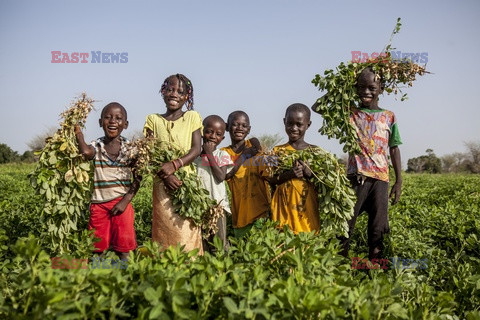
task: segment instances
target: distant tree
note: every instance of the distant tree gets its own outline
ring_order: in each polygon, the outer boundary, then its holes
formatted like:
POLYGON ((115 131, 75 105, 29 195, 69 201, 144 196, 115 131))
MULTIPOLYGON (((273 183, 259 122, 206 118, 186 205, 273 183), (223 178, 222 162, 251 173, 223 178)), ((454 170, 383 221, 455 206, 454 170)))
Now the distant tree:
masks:
POLYGON ((25 151, 20 157, 20 161, 25 162, 34 162, 35 160, 34 153, 31 151, 25 151))
POLYGON ((451 173, 456 172, 463 172, 468 170, 465 163, 467 156, 465 153, 456 152, 454 153, 445 155, 441 157, 442 165, 442 171, 451 173))
POLYGON ((470 141, 472 142, 466 142, 465 144, 467 148, 467 154, 466 166, 470 172, 475 173, 480 173, 480 142, 476 142, 470 141))
POLYGON ((285 139, 278 133, 274 133, 276 134, 264 134, 257 137, 260 142, 261 146, 264 151, 268 151, 272 150, 274 146, 279 145, 285 139))
POLYGON ((425 171, 429 173, 440 173, 441 171, 442 166, 441 165, 441 160, 435 154, 432 149, 427 149, 426 151, 428 158, 427 165, 426 163, 425 171))
POLYGON ((469 142, 464 142, 468 152, 462 153, 458 152, 446 155, 441 158, 442 162, 442 166, 445 172, 461 172, 480 173, 480 141, 475 142, 471 141, 469 142))
POLYGON ((57 130, 57 128, 52 126, 52 127, 47 128, 44 132, 33 137, 27 144, 31 151, 35 151, 42 150, 46 144, 46 139, 53 136, 57 130))
POLYGON ((426 150, 427 155, 423 155, 419 157, 410 159, 407 162, 407 172, 422 173, 422 172, 433 173, 440 173, 442 168, 442 163, 440 159, 435 154, 431 148, 426 150))
POLYGON ((407 168, 406 172, 419 173, 423 172, 425 164, 427 161, 427 156, 424 155, 422 156, 409 159, 408 158, 407 164, 407 168))
POLYGON ((12 162, 17 161, 19 160, 19 156, 17 152, 12 150, 8 145, 2 143, 1 145, 0 143, 0 164, 12 162))

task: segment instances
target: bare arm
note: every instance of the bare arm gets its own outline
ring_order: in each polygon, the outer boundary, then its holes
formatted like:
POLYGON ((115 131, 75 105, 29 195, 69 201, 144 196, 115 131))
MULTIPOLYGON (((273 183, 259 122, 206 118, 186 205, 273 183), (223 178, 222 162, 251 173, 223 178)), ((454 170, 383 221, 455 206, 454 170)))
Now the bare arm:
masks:
POLYGON ((245 149, 244 149, 240 156, 236 160, 233 167, 226 175, 226 180, 231 179, 236 173, 245 160, 255 155, 259 152, 259 150, 255 145, 251 145, 253 146, 245 149))
POLYGON ((207 165, 211 167, 212 173, 216 182, 219 183, 224 181, 226 176, 227 166, 224 166, 220 167, 219 164, 219 160, 221 159, 215 159, 213 155, 213 151, 215 150, 215 145, 214 143, 210 141, 206 141, 203 146, 203 150, 206 156, 205 158, 207 159, 208 163, 207 165))
POLYGON ((322 114, 323 113, 319 110, 317 110, 318 106, 319 106, 318 99, 317 99, 313 105, 312 104, 311 110, 315 112, 316 113, 322 114))
POLYGON ((227 173, 226 174, 225 180, 228 180, 232 178, 236 173, 240 167, 243 163, 245 159, 245 157, 243 157, 243 153, 241 156, 237 158, 232 169, 227 173))
POLYGON ((212 173, 217 183, 223 182, 226 178, 226 176, 227 166, 225 166, 219 167, 217 161, 213 160, 214 159, 209 159, 209 163, 212 169, 212 173))
POLYGON ((83 157, 87 160, 91 160, 93 159, 95 154, 95 150, 93 146, 89 145, 87 145, 84 139, 84 137, 80 127, 77 125, 75 125, 74 130, 76 139, 78 144, 79 150, 83 157))
POLYGON ((129 190, 117 204, 111 209, 110 213, 113 215, 118 215, 124 212, 127 206, 132 200, 135 195, 139 189, 142 178, 143 177, 139 176, 134 172, 134 179, 131 186, 129 190))
POLYGON ((234 166, 226 175, 226 180, 231 179, 236 173, 245 160, 253 156, 254 156, 261 151, 261 146, 259 140, 254 137, 249 140, 252 145, 253 146, 249 148, 245 148, 241 154, 241 156, 235 161, 234 166))
POLYGON ((396 180, 391 190, 390 194, 390 198, 392 198, 393 196, 392 205, 396 204, 399 200, 401 193, 402 182, 401 171, 401 158, 400 151, 398 147, 399 146, 395 146, 390 148, 390 155, 392 163, 394 169, 395 177, 396 180))
MULTIPOLYGON (((201 151, 201 138, 200 129, 198 129, 192 133, 192 138, 191 147, 187 154, 182 157, 175 159, 162 165, 162 167, 158 173, 158 176, 162 179, 164 179, 171 175, 181 167, 189 164, 193 162, 195 158, 199 156, 201 151)), ((147 136, 149 133, 147 128, 147 130, 147 136)))
POLYGON ((191 163, 200 155, 201 151, 201 136, 200 129, 197 129, 197 130, 193 132, 192 137, 191 148, 187 154, 180 158, 178 158, 182 160, 183 165, 187 165, 191 163))

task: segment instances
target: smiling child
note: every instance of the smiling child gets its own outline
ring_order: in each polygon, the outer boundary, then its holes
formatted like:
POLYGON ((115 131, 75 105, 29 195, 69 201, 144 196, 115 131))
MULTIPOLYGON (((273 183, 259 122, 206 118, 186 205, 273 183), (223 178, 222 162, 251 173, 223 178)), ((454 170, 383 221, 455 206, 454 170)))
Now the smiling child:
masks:
MULTIPOLYGON (((270 183, 277 185, 276 189, 273 196, 271 205, 272 215, 272 220, 279 222, 280 226, 287 225, 296 233, 314 231, 320 229, 320 225, 318 207, 318 198, 317 193, 312 183, 305 180, 313 175, 310 169, 309 171, 308 165, 301 160, 297 160, 292 168, 288 171, 269 179, 270 183)), ((305 142, 304 138, 306 131, 311 125, 309 108, 303 104, 297 103, 291 105, 287 108, 284 120, 285 130, 288 136, 288 143, 274 147, 273 152, 295 152, 317 147, 305 142)))
POLYGON ((140 187, 140 178, 135 176, 132 182, 132 171, 128 164, 128 159, 126 153, 126 139, 121 136, 122 131, 128 127, 127 113, 124 107, 115 101, 105 106, 102 111, 99 123, 103 129, 105 136, 98 139, 90 145, 86 144, 80 127, 76 124, 75 129, 76 137, 80 152, 87 160, 94 160, 94 186, 90 208, 90 214, 89 229, 95 229, 95 236, 101 239, 95 245, 97 253, 102 253, 111 246, 122 259, 126 259, 130 251, 135 249, 137 245, 134 227, 134 210, 130 202, 140 187))
MULTIPOLYGON (((218 204, 223 205, 224 213, 219 219, 217 223, 218 230, 216 234, 223 242, 225 251, 228 249, 228 245, 226 231, 226 220, 225 213, 231 214, 226 188, 224 181, 228 170, 232 168, 234 163, 227 152, 216 148, 222 142, 225 137, 226 124, 222 118, 216 115, 210 115, 205 118, 203 122, 203 140, 202 153, 195 161, 199 178, 204 188, 209 192, 212 199, 216 200, 218 204)), ((211 249, 209 244, 204 245, 204 249, 211 249)), ((208 239, 211 243, 214 235, 208 239)))

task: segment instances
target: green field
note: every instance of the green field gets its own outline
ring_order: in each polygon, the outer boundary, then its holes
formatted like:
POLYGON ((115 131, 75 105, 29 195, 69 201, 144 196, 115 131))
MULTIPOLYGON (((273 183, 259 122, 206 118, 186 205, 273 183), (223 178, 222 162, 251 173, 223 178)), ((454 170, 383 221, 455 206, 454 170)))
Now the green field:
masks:
MULTIPOLYGON (((51 257, 57 257, 50 244, 49 231, 41 214, 41 201, 27 180, 27 174, 33 169, 33 165, 0 165, 0 318, 19 319, 101 319, 130 318, 153 319, 374 319, 480 319, 480 175, 404 175, 404 187, 401 201, 390 210, 391 233, 386 240, 385 256, 427 261, 426 268, 397 268, 391 263, 386 270, 352 270, 350 260, 338 255, 338 243, 331 234, 303 234, 296 236, 286 230, 281 232, 267 222, 244 240, 232 240, 230 252, 193 257, 195 253, 185 254, 178 248, 170 248, 160 255, 157 247, 150 242, 151 196, 148 184, 141 189, 134 202, 138 243, 145 247, 142 253, 136 252, 127 263, 127 269, 99 269, 92 263, 85 269, 52 269, 51 257)), ((85 231, 88 215, 87 211, 83 220, 78 222, 77 240, 70 246, 75 249, 63 258, 91 259, 91 240, 85 231)), ((367 257, 366 232, 366 215, 358 220, 350 257, 367 257)))

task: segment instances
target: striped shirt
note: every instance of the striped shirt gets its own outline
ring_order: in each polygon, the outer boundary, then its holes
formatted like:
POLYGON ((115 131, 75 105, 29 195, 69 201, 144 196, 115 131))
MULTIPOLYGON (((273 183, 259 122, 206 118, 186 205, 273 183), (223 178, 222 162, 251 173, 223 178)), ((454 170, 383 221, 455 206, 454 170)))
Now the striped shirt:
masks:
POLYGON ((91 142, 95 149, 94 164, 94 184, 91 203, 101 203, 109 201, 124 195, 128 192, 132 183, 132 173, 131 169, 128 165, 127 151, 126 144, 127 140, 123 137, 120 137, 121 143, 120 153, 116 159, 111 159, 105 150, 104 141, 104 137, 103 137, 91 142))

